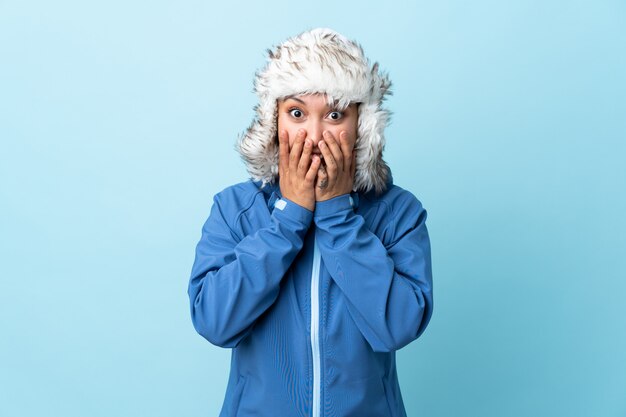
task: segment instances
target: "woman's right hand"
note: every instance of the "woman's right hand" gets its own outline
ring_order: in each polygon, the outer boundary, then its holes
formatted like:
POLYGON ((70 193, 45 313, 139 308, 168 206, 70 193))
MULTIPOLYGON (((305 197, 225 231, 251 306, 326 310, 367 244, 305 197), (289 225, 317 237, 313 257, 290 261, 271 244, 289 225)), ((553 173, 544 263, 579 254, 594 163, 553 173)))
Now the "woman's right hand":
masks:
POLYGON ((316 202, 315 191, 315 186, 317 174, 321 161, 319 155, 311 155, 312 149, 312 143, 310 139, 305 139, 307 132, 303 129, 299 129, 296 135, 293 145, 290 150, 289 143, 289 138, 287 130, 283 129, 278 133, 279 141, 279 184, 282 196, 287 199, 314 212, 316 202))

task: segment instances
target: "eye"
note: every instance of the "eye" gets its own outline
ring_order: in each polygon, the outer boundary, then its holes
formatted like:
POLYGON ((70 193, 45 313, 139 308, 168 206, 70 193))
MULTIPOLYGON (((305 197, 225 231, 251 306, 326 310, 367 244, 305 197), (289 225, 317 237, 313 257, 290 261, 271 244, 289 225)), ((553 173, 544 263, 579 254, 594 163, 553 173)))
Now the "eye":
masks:
POLYGON ((291 116, 295 118, 300 118, 304 115, 303 114, 301 110, 297 108, 291 108, 293 109, 289 109, 288 111, 291 116))
POLYGON ((333 111, 329 113, 329 117, 333 120, 339 120, 343 117, 343 113, 338 111, 333 111))

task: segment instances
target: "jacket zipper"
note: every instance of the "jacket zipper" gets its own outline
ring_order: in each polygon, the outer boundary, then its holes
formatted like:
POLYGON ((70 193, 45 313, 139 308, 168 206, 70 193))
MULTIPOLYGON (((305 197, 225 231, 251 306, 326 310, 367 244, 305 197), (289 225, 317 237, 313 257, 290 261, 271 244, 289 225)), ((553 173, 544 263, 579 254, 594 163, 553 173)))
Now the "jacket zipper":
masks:
POLYGON ((316 237, 315 237, 312 269, 311 278, 311 343, 313 362, 313 390, 312 417, 320 417, 320 376, 321 378, 320 365, 319 336, 319 281, 321 257, 320 255, 316 237))

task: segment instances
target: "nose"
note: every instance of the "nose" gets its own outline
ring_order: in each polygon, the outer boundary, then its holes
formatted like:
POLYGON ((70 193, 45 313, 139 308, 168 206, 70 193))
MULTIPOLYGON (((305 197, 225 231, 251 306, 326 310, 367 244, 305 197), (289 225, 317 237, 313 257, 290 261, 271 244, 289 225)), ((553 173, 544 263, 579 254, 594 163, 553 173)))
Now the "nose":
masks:
POLYGON ((314 120, 309 123, 307 127, 307 132, 308 132, 307 136, 312 142, 314 148, 317 148, 319 141, 323 138, 322 134, 324 130, 324 126, 322 122, 314 120))

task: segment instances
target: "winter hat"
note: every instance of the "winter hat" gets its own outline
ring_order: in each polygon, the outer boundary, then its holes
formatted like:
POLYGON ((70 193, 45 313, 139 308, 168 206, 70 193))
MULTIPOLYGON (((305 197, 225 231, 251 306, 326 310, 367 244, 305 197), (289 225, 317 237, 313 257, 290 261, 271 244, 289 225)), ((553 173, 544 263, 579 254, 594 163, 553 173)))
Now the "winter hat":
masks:
POLYGON ((366 192, 373 190, 378 193, 385 190, 390 171, 382 156, 385 143, 384 130, 391 113, 381 106, 385 98, 390 93, 391 82, 386 74, 379 71, 377 62, 372 65, 364 55, 362 47, 357 43, 328 28, 316 28, 302 33, 287 40, 273 49, 268 49, 268 61, 265 68, 255 73, 254 90, 260 101, 255 107, 256 116, 245 132, 239 137, 236 148, 240 153, 253 180, 262 181, 263 185, 275 182, 278 176, 279 149, 277 135, 277 100, 290 95, 325 93, 329 104, 333 103, 341 110, 353 102, 359 103, 357 136, 355 146, 356 156, 355 191, 366 192))

